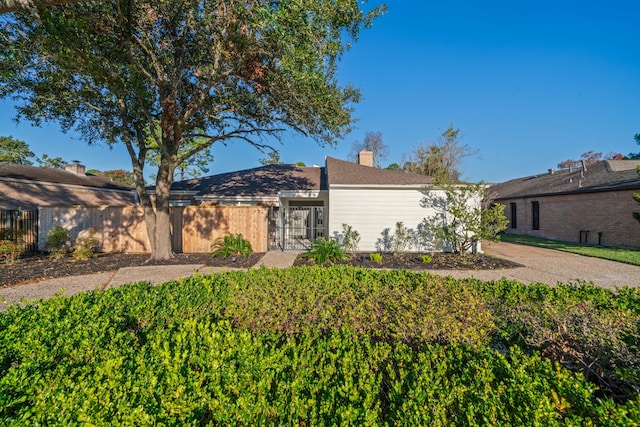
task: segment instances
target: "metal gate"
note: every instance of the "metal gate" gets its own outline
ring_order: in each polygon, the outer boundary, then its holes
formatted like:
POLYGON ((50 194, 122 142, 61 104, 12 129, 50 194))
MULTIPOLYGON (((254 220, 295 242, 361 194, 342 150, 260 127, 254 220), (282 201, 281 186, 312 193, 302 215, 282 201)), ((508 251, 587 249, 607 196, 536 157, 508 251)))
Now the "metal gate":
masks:
POLYGON ((26 252, 37 252, 38 244, 38 211, 20 210, 0 210, 0 240, 4 235, 14 239, 19 237, 23 243, 26 252))
POLYGON ((291 206, 287 207, 271 207, 269 214, 269 235, 268 250, 299 251, 306 250, 310 245, 311 241, 319 237, 325 236, 324 217, 324 207, 320 206, 291 206))

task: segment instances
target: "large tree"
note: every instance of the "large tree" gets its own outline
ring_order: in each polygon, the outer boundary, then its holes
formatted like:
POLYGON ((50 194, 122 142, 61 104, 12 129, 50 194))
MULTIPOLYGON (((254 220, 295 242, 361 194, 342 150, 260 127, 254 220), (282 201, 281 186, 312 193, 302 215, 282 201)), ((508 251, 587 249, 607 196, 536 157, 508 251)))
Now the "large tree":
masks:
POLYGON ((373 166, 380 168, 382 160, 387 158, 389 154, 389 149, 388 145, 384 144, 381 132, 366 132, 364 140, 360 141, 356 141, 352 144, 352 148, 350 154, 350 158, 353 160, 357 160, 360 151, 364 150, 373 152, 373 166))
POLYGON ((359 92, 351 86, 341 86, 337 81, 337 64, 348 45, 384 9, 380 6, 364 12, 357 0, 306 0, 294 1, 252 0, 186 1, 142 0, 104 0, 82 2, 41 10, 39 20, 27 12, 4 15, 0 22, 0 97, 13 96, 19 103, 18 116, 38 123, 44 120, 58 120, 64 130, 75 129, 89 143, 124 144, 129 154, 151 245, 152 259, 172 258, 169 212, 169 194, 175 168, 185 160, 216 143, 242 141, 264 147, 264 138, 292 129, 313 138, 320 144, 332 144, 351 130, 351 103, 359 101, 359 92), (151 136, 160 152, 154 200, 147 193, 143 176, 151 136), (185 143, 197 139, 202 142, 190 150, 180 151, 185 143), (161 133, 153 132, 159 122, 161 133))
POLYGON ((16 139, 11 136, 0 136, 0 162, 5 162, 26 165, 33 165, 32 159, 35 155, 30 149, 27 143, 21 140, 16 139))
POLYGON ((441 135, 436 142, 422 144, 405 157, 405 162, 402 169, 408 172, 432 177, 436 183, 448 183, 456 181, 460 179, 462 173, 461 166, 462 160, 467 157, 477 154, 477 150, 473 149, 466 144, 462 144, 462 136, 459 130, 450 125, 441 135))

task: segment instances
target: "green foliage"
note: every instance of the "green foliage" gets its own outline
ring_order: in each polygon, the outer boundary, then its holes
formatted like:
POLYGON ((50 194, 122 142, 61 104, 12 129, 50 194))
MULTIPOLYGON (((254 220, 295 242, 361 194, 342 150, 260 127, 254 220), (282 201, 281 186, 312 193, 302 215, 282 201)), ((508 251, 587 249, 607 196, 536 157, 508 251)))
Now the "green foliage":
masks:
POLYGON ((382 264, 382 260, 383 260, 382 254, 378 253, 370 253, 369 256, 370 260, 378 264, 382 264))
MULTIPOLYGON (((312 268, 281 270, 258 269, 196 277, 157 286, 144 283, 50 299, 0 314, 0 425, 419 425, 450 426, 525 425, 530 426, 594 425, 611 426, 636 425, 640 417, 640 400, 637 391, 612 399, 579 374, 564 368, 547 353, 512 344, 498 351, 485 344, 491 331, 513 344, 524 330, 511 316, 507 322, 490 313, 510 314, 510 307, 535 302, 586 302, 593 314, 623 312, 628 316, 640 315, 640 289, 622 289, 615 293, 589 286, 555 288, 506 282, 459 281, 404 271, 371 271, 346 267, 312 268), (478 341, 473 346, 460 343, 476 329, 478 341)), ((590 334, 586 328, 576 328, 576 333, 590 334)))
POLYGON ((429 255, 425 254, 421 254, 423 255, 420 255, 422 262, 427 264, 432 262, 433 261, 433 257, 429 255))
POLYGON ((500 327, 504 346, 518 344, 524 348, 540 351, 542 355, 561 364, 572 371, 579 372, 587 379, 599 385, 600 389, 612 395, 629 395, 640 391, 640 291, 636 289, 620 289, 618 296, 608 290, 585 284, 563 285, 553 288, 542 285, 524 285, 512 282, 503 281, 493 285, 484 285, 488 304, 501 322, 500 327))
POLYGON ((360 233, 351 226, 347 224, 343 223, 342 226, 341 240, 340 243, 343 249, 348 253, 354 253, 358 251, 358 246, 361 239, 360 233))
POLYGON ((50 248, 50 256, 53 258, 64 258, 68 251, 68 246, 70 242, 71 237, 69 233, 66 229, 59 225, 55 225, 48 231, 47 235, 46 246, 50 248))
POLYGON ((403 222, 397 222, 396 224, 395 233, 391 236, 392 245, 392 249, 394 254, 398 254, 406 252, 412 247, 413 243, 413 239, 414 233, 413 229, 408 228, 404 226, 403 222))
POLYGON ((97 256, 97 249, 100 242, 95 236, 97 232, 96 228, 92 228, 79 233, 79 236, 74 242, 72 255, 75 259, 80 260, 86 260, 94 258, 97 256), (82 235, 84 237, 79 237, 82 235))
POLYGON ((316 264, 321 265, 327 263, 331 263, 336 261, 348 259, 348 255, 343 250, 340 244, 338 244, 334 239, 327 239, 323 237, 320 237, 313 240, 305 253, 301 254, 302 257, 313 260, 316 264))
POLYGON ((297 334, 309 329, 324 332, 337 328, 343 328, 389 342, 401 341, 411 345, 420 345, 431 342, 477 345, 487 343, 493 328, 492 316, 472 288, 461 286, 452 281, 425 277, 402 271, 385 272, 362 270, 345 267, 334 267, 329 270, 317 267, 312 269, 293 269, 282 272, 271 272, 269 280, 246 287, 238 287, 231 292, 229 304, 225 313, 238 326, 255 332, 297 334))
POLYGON ((5 262, 10 264, 16 262, 24 252, 25 250, 24 240, 22 234, 11 229, 3 228, 0 231, 0 257, 3 257, 5 262))
POLYGON ((0 162, 5 162, 26 165, 32 165, 33 163, 30 159, 34 157, 35 155, 29 148, 28 144, 21 140, 16 139, 10 136, 0 136, 0 162))
MULTIPOLYGON (((425 219, 421 225, 423 239, 432 239, 439 242, 436 246, 449 247, 454 253, 463 254, 472 248, 475 243, 480 240, 487 240, 498 241, 500 232, 507 228, 508 221, 504 214, 505 205, 495 204, 483 209, 481 205, 485 193, 484 184, 447 185, 443 187, 444 194, 432 192, 425 196, 422 202, 425 207, 432 207, 441 212, 425 219)), ((432 241, 424 241, 424 245, 430 245, 432 241)))
POLYGON ((640 265, 640 251, 636 250, 582 244, 578 243, 565 242, 529 236, 505 233, 501 235, 501 240, 508 242, 535 246, 573 253, 635 265, 640 265))
POLYGON ((222 238, 218 238, 211 246, 212 250, 211 257, 221 256, 225 259, 231 256, 235 256, 246 257, 252 254, 253 250, 250 242, 243 238, 242 234, 230 234, 222 238))
POLYGON ((60 169, 64 169, 67 164, 65 160, 60 157, 51 157, 44 153, 41 158, 37 158, 36 161, 39 167, 47 168, 60 169))

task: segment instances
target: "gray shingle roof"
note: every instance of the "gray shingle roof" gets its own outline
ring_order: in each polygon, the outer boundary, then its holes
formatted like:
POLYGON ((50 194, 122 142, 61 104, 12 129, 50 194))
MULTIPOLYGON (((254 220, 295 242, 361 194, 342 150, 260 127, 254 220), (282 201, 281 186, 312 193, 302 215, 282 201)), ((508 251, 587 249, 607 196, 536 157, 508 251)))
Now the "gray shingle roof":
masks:
POLYGON ((0 178, 7 178, 23 180, 71 185, 75 185, 105 189, 122 190, 132 190, 133 187, 116 182, 100 177, 92 175, 77 175, 62 169, 47 168, 43 168, 4 162, 0 162, 0 178))
POLYGON ((426 176, 359 165, 355 163, 328 157, 326 159, 327 174, 329 181, 329 185, 426 185, 434 183, 432 178, 426 176))
POLYGON ((640 160, 607 160, 594 163, 586 166, 586 171, 581 168, 575 168, 570 171, 568 169, 515 179, 492 186, 491 191, 495 196, 495 200, 537 196, 584 193, 630 189, 640 189, 640 178, 635 170, 640 163, 640 160))
POLYGON ((171 187, 172 192, 188 191, 193 192, 198 196, 211 195, 221 197, 248 196, 265 197, 274 197, 282 190, 326 190, 326 180, 323 173, 324 168, 314 167, 300 167, 293 165, 279 164, 281 165, 268 165, 256 168, 220 174, 199 178, 176 182, 171 187))

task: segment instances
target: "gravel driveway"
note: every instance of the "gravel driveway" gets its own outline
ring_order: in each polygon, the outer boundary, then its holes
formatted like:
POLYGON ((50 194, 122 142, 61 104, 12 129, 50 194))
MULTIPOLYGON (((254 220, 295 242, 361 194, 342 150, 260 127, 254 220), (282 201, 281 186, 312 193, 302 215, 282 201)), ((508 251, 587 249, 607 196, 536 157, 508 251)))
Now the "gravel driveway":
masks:
POLYGON ((547 249, 509 243, 503 243, 483 242, 483 249, 486 254, 503 258, 522 264, 525 267, 499 271, 440 271, 436 273, 457 278, 473 277, 483 280, 497 280, 503 278, 511 279, 526 283, 543 283, 551 285, 562 283, 582 281, 606 288, 613 289, 626 286, 633 287, 640 287, 640 267, 627 264, 547 249))

